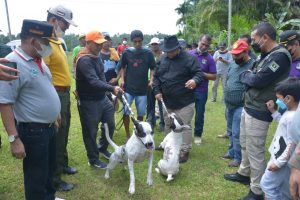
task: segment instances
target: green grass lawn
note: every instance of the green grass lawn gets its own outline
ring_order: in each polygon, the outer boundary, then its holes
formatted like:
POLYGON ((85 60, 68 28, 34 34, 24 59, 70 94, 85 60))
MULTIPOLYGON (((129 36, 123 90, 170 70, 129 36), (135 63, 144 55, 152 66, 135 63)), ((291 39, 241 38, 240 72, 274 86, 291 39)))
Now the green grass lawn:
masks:
MULTIPOLYGON (((200 146, 193 145, 189 161, 182 165, 179 173, 173 182, 169 183, 165 181, 166 178, 158 174, 153 169, 153 176, 154 184, 150 187, 146 185, 147 162, 134 164, 134 168, 136 180, 136 193, 132 196, 128 194, 129 180, 129 172, 120 165, 115 168, 111 173, 111 179, 104 180, 104 170, 97 170, 89 167, 81 132, 81 126, 75 100, 72 95, 72 116, 68 147, 70 166, 76 167, 79 172, 73 176, 64 175, 62 179, 75 184, 75 188, 71 191, 67 192, 58 192, 57 196, 70 200, 88 200, 111 199, 154 199, 170 200, 193 199, 227 199, 237 199, 248 193, 248 187, 237 183, 228 182, 224 180, 223 174, 229 172, 235 172, 238 168, 231 168, 227 167, 228 162, 219 158, 224 154, 228 147, 228 140, 223 139, 219 139, 215 136, 222 133, 226 130, 224 115, 224 107, 220 102, 220 94, 216 103, 210 103, 210 92, 206 107, 204 133, 203 136, 203 144, 200 146)), ((10 147, 8 143, 7 136, 1 123, 0 127, 3 144, 3 146, 0 150, 0 200, 19 200, 24 199, 22 164, 22 160, 17 160, 11 156, 10 147)), ((120 131, 114 133, 114 139, 117 144, 124 144, 125 140, 125 134, 123 126, 120 131)), ((157 146, 162 141, 164 134, 155 129, 154 137, 157 146)), ((269 130, 267 148, 270 142, 276 127, 276 123, 272 123, 269 130)), ((162 157, 163 153, 155 151, 153 166, 155 166, 162 157)), ((121 114, 116 115, 116 121, 120 120, 121 114)), ((100 160, 106 160, 101 155, 100 160)), ((221 94, 221 88, 218 93, 221 94)))

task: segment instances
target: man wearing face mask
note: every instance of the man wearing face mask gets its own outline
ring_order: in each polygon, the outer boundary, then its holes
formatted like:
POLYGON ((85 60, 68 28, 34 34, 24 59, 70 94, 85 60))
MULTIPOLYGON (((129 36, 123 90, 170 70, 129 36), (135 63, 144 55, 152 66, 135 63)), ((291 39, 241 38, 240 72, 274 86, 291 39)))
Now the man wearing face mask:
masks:
POLYGON ((29 20, 24 19, 20 36, 22 44, 6 57, 9 61, 16 62, 19 72, 19 79, 8 82, 4 81, 0 81, 0 110, 2 117, 3 123, 6 129, 11 147, 11 151, 13 156, 18 159, 23 159, 24 186, 25 190, 25 199, 29 200, 54 199, 55 189, 52 182, 52 176, 55 165, 55 127, 55 122, 58 118, 61 106, 59 98, 55 89, 52 84, 52 79, 50 71, 41 58, 51 53, 51 48, 47 39, 52 36, 53 26, 41 21, 29 20))
POLYGON ((58 190, 65 191, 69 191, 74 187, 73 184, 62 181, 61 178, 62 173, 69 174, 74 174, 78 171, 76 169, 68 165, 68 158, 67 147, 70 122, 71 115, 70 110, 70 97, 71 75, 68 64, 68 61, 60 39, 64 36, 65 31, 68 29, 70 24, 77 26, 72 19, 73 17, 72 11, 64 6, 60 5, 53 7, 48 10, 47 21, 50 24, 54 26, 54 32, 50 40, 50 44, 53 50, 52 54, 50 56, 44 57, 44 61, 48 66, 50 70, 53 77, 53 84, 59 96, 61 104, 61 125, 56 135, 56 167, 55 172, 53 177, 55 186, 58 190))
POLYGON ((240 75, 240 81, 245 84, 247 89, 245 93, 245 102, 244 109, 241 116, 240 135, 240 140, 242 151, 242 160, 238 172, 234 174, 225 174, 224 178, 230 181, 234 181, 246 184, 250 184, 250 191, 242 200, 247 200, 251 199, 256 200, 264 199, 260 185, 260 181, 265 169, 265 145, 268 129, 272 119, 271 114, 266 105, 267 101, 270 100, 276 101, 276 97, 274 89, 277 83, 287 78, 290 70, 291 61, 291 57, 288 51, 276 43, 276 31, 270 23, 263 22, 253 27, 251 34, 253 51, 254 50, 261 53, 260 58, 252 67, 251 69, 245 72, 240 75))
POLYGON ((230 145, 226 154, 222 158, 228 159, 232 159, 233 161, 229 163, 228 167, 239 167, 241 160, 241 148, 239 139, 240 133, 240 128, 241 114, 243 109, 244 103, 244 99, 245 85, 240 82, 239 78, 240 74, 244 72, 250 68, 253 64, 254 60, 250 58, 249 53, 249 47, 247 43, 243 40, 239 40, 234 43, 231 52, 234 62, 231 62, 229 68, 224 90, 225 98, 226 112, 227 128, 230 141, 230 145))
MULTIPOLYGON (((190 126, 190 128, 185 128, 182 133, 183 141, 181 148, 179 163, 183 163, 187 161, 189 157, 189 153, 192 147, 192 132, 191 123, 194 113, 195 104, 194 89, 201 83, 204 78, 204 74, 203 74, 196 58, 184 50, 181 49, 177 37, 174 35, 165 37, 161 48, 165 53, 161 57, 157 64, 157 68, 154 77, 154 84, 153 88, 155 96, 158 101, 164 100, 169 113, 173 112, 181 118, 184 124, 190 126)), ((165 123, 165 132, 166 134, 170 133, 170 120, 166 113, 164 117, 165 123)))
MULTIPOLYGON (((212 102, 216 102, 218 86, 219 86, 219 82, 222 81, 223 90, 224 88, 226 79, 228 68, 231 61, 232 63, 232 57, 230 53, 228 52, 227 47, 225 42, 221 42, 219 45, 219 50, 218 50, 214 53, 213 57, 216 63, 217 75, 215 80, 213 83, 212 92, 212 96, 211 100, 212 102)), ((224 102, 224 90, 223 91, 222 98, 222 102, 224 102)))
POLYGON ((204 80, 203 81, 195 90, 195 121, 194 138, 194 142, 196 145, 200 145, 202 143, 202 139, 201 139, 203 131, 204 121, 205 106, 207 101, 208 91, 208 84, 209 80, 215 80, 216 78, 216 66, 215 62, 213 58, 208 52, 209 47, 211 43, 212 38, 209 35, 205 34, 207 35, 202 35, 199 40, 198 46, 199 47, 195 49, 190 51, 189 53, 193 55, 198 59, 199 65, 199 66, 203 72, 204 76, 204 80))
POLYGON ((292 63, 290 72, 289 76, 292 77, 296 77, 300 79, 300 36, 297 31, 293 30, 286 30, 288 31, 284 31, 280 36, 280 44, 284 46, 290 53, 292 57, 292 63))

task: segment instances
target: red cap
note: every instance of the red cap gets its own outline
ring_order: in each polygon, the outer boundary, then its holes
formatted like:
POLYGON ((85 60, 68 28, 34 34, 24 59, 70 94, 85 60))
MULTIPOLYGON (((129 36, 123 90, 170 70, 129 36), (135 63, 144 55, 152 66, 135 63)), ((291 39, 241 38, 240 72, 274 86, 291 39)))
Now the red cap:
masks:
POLYGON ((236 41, 233 45, 232 50, 229 52, 232 54, 239 54, 245 51, 246 50, 248 50, 249 46, 244 40, 240 40, 236 41))

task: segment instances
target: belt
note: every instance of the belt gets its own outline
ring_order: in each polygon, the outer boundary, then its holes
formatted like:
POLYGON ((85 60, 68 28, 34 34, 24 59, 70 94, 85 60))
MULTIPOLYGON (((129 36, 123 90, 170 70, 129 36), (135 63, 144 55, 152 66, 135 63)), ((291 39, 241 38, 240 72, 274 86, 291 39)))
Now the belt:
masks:
POLYGON ((70 90, 70 86, 54 86, 56 90, 56 91, 61 92, 69 92, 70 90))
POLYGON ((19 122, 18 125, 21 126, 34 129, 37 129, 50 128, 54 126, 54 123, 41 123, 27 122, 29 123, 25 122, 19 122))

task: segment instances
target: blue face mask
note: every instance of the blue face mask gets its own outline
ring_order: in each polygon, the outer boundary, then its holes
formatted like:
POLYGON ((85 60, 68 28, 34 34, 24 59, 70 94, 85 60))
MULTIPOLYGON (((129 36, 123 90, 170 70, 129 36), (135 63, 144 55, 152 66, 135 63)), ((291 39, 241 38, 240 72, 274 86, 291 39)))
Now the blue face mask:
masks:
POLYGON ((281 99, 277 99, 276 102, 276 103, 280 109, 284 111, 287 110, 287 106, 281 99))

